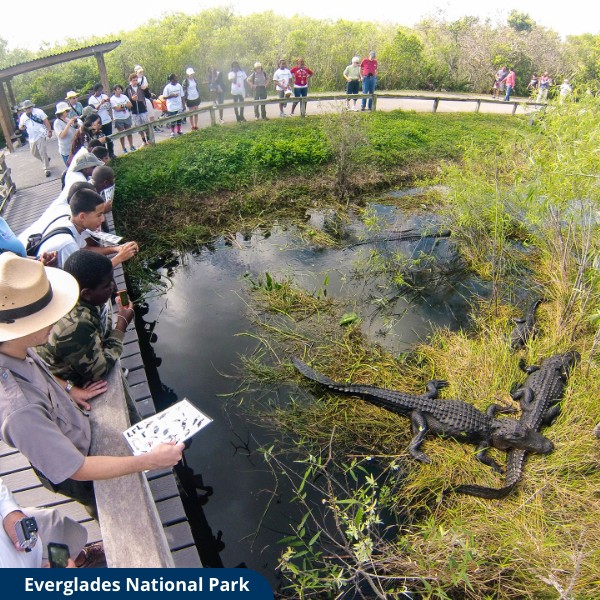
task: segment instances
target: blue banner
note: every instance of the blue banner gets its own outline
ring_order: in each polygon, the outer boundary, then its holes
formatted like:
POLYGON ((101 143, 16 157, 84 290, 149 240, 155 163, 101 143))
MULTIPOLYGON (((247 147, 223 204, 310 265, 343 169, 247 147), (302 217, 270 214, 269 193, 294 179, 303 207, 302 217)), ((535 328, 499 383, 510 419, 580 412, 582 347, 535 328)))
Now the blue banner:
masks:
POLYGON ((273 600, 273 593, 264 577, 259 573, 245 569, 88 569, 84 570, 72 569, 0 569, 0 587, 3 596, 12 600, 31 600, 36 596, 50 596, 54 599, 69 600, 96 598, 103 596, 116 599, 134 594, 150 594, 157 599, 182 600, 186 598, 223 597, 233 600, 273 600))

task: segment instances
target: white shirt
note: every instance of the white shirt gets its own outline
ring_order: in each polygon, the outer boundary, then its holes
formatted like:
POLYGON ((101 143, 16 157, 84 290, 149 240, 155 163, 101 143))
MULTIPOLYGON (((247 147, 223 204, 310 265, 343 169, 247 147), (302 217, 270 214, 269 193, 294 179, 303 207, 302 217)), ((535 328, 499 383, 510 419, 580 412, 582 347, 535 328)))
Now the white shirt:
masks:
POLYGON ((37 568, 41 567, 42 561, 42 553, 43 545, 40 539, 31 551, 32 552, 17 551, 8 535, 6 533, 3 526, 3 520, 10 513, 21 509, 15 501, 10 491, 0 477, 0 568, 37 568))
POLYGON ((275 72, 273 76, 273 81, 277 82, 276 89, 278 91, 284 91, 288 89, 292 75, 291 71, 287 68, 282 69, 278 68, 275 72))
POLYGON ((92 95, 88 100, 88 104, 96 109, 98 113, 101 118, 102 125, 112 122, 110 111, 110 103, 109 99, 107 95, 103 93, 99 96, 92 95), (100 103, 105 100, 109 102, 100 103))
POLYGON ((168 112, 176 112, 183 110, 182 96, 184 95, 182 86, 178 83, 174 84, 168 83, 165 87, 163 91, 163 95, 166 99, 167 109, 168 112), (175 93, 179 94, 177 96, 169 98, 167 96, 175 93))
POLYGON ((130 102, 128 97, 123 94, 118 97, 114 94, 110 99, 110 103, 113 109, 113 120, 123 120, 127 119, 132 115, 127 105, 130 102), (118 108, 120 110, 115 110, 118 108))
POLYGON ((55 118, 53 125, 53 129, 56 135, 58 141, 59 153, 65 156, 69 156, 70 154, 71 145, 77 129, 68 124, 60 118, 55 118), (68 131, 64 138, 60 138, 60 134, 66 128, 68 131))
POLYGON ((231 83, 231 94, 245 96, 245 82, 247 78, 246 73, 242 70, 229 72, 228 78, 231 83))
MULTIPOLYGON (((30 144, 35 143, 38 139, 47 138, 48 132, 46 125, 42 123, 38 123, 32 119, 30 117, 25 111, 21 116, 19 122, 19 127, 25 127, 27 131, 30 144)), ((31 114, 40 120, 44 121, 48 118, 45 112, 37 108, 33 108, 31 114)))
POLYGON ((87 246, 86 238, 90 237, 90 232, 85 230, 81 233, 78 232, 74 224, 70 221, 69 217, 64 217, 66 218, 55 221, 46 233, 47 234, 59 227, 67 227, 72 231, 73 235, 65 233, 53 236, 40 246, 37 255, 40 256, 45 252, 49 252, 56 251, 58 255, 57 268, 63 268, 65 262, 68 257, 75 252, 87 246))
POLYGON ((187 78, 187 100, 194 100, 198 99, 200 95, 198 90, 197 81, 187 78))

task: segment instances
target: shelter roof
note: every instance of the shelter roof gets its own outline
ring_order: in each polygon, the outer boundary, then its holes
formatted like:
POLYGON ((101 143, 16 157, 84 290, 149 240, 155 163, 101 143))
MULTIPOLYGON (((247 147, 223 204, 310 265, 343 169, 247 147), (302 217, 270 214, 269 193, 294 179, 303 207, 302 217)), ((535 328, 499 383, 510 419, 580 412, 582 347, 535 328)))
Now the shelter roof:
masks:
POLYGON ((116 48, 122 43, 119 39, 114 41, 98 44, 47 56, 22 63, 9 67, 0 70, 0 81, 9 80, 15 76, 70 61, 95 55, 95 54, 108 52, 116 48))

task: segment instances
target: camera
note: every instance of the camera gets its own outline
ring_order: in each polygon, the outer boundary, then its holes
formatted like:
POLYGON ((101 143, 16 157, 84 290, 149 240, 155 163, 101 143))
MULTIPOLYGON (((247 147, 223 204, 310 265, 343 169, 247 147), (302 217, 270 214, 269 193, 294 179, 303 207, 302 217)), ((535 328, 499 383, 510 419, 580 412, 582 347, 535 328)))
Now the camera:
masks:
POLYGON ((21 549, 25 550, 26 552, 30 552, 35 545, 38 539, 38 528, 36 520, 34 517, 27 517, 21 519, 15 523, 15 530, 18 543, 21 549))

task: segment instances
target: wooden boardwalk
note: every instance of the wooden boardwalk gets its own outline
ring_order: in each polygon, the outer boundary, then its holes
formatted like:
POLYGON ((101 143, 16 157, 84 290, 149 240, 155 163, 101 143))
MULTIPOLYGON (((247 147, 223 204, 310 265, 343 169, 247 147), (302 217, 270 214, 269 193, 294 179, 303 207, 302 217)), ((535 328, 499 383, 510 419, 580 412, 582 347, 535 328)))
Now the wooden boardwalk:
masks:
MULTIPOLYGON (((63 513, 82 523, 87 529, 89 543, 101 540, 101 532, 98 523, 90 518, 81 505, 66 497, 49 491, 42 487, 26 457, 0 441, 0 476, 22 506, 56 506, 63 513)), ((166 469, 148 473, 147 477, 176 567, 189 568, 202 566, 184 510, 173 471, 166 469)), ((41 215, 47 206, 59 195, 61 188, 59 179, 54 179, 16 192, 6 204, 2 215, 17 235, 41 215)), ((136 328, 132 324, 127 331, 124 340, 124 349, 121 359, 121 366, 130 370, 127 379, 133 397, 142 416, 146 417, 156 413, 142 360, 136 328)), ((127 287, 123 270, 120 264, 115 270, 115 280, 119 290, 127 287)), ((113 228, 112 213, 107 218, 109 226, 113 228)))

